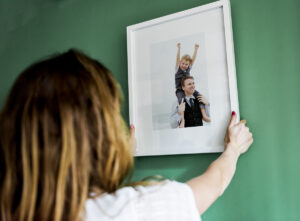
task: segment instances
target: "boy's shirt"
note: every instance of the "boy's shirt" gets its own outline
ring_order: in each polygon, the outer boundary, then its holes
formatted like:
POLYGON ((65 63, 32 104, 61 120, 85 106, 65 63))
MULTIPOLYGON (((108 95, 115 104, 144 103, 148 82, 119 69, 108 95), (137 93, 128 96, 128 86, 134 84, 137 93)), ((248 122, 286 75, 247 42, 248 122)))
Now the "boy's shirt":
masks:
POLYGON ((180 67, 179 65, 177 71, 175 74, 175 85, 176 89, 181 89, 181 81, 183 77, 190 76, 190 74, 191 66, 189 66, 184 72, 180 67))

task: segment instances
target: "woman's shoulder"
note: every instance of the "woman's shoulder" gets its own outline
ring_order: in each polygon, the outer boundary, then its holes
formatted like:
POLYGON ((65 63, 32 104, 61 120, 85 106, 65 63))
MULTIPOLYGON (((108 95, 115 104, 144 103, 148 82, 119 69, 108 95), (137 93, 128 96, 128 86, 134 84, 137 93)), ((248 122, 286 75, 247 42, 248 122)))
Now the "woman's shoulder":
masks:
POLYGON ((114 193, 110 194, 105 193, 94 199, 89 199, 86 204, 86 220, 91 221, 102 219, 100 220, 144 220, 145 218, 151 220, 162 220, 167 217, 176 220, 200 220, 200 216, 197 211, 194 197, 192 192, 188 185, 174 181, 166 180, 155 185, 144 186, 126 187, 121 188, 114 193), (192 216, 195 219, 191 219, 192 216))

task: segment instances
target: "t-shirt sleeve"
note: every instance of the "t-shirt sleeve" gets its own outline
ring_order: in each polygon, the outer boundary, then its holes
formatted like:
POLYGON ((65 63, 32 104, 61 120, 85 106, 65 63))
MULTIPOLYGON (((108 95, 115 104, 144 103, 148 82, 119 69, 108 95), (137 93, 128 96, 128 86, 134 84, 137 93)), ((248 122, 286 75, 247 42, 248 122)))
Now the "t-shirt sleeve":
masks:
POLYGON ((150 221, 159 220, 178 220, 201 221, 200 215, 197 209, 195 199, 192 191, 190 187, 186 184, 168 180, 154 186, 142 187, 137 187, 136 189, 140 194, 139 200, 136 201, 136 209, 140 220, 152 220, 150 221))

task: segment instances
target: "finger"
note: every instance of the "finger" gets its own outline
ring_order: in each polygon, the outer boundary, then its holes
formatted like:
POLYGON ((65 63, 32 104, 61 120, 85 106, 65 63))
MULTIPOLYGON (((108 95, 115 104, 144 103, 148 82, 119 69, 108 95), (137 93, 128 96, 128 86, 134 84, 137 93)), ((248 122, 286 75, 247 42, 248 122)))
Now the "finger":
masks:
POLYGON ((236 125, 247 127, 246 125, 245 125, 247 121, 243 119, 244 120, 242 120, 236 125))
POLYGON ((132 148, 133 153, 135 153, 137 150, 137 143, 135 135, 135 128, 133 124, 131 124, 130 127, 130 139, 129 141, 132 148))
POLYGON ((131 124, 130 127, 130 136, 131 138, 135 138, 135 128, 133 124, 131 124))
POLYGON ((250 131, 249 135, 251 139, 252 138, 253 140, 253 135, 250 131))
POLYGON ((239 122, 245 124, 248 122, 244 119, 239 122))
POLYGON ((183 97, 181 103, 185 102, 184 101, 184 98, 183 97))
POLYGON ((229 123, 228 128, 229 128, 235 125, 237 120, 237 116, 235 111, 232 111, 232 114, 231 119, 229 123))

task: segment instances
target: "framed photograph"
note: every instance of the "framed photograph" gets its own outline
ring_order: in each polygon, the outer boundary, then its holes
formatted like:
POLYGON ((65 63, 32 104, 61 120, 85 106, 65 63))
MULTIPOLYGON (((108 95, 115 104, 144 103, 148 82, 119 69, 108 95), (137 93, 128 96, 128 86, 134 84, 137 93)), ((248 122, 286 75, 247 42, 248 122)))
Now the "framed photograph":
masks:
POLYGON ((135 156, 163 155, 220 152, 224 151, 224 139, 226 128, 230 118, 232 110, 236 112, 239 120, 239 112, 234 53, 230 8, 230 0, 222 0, 194 8, 127 27, 128 65, 130 122, 135 125, 137 144, 135 156))

